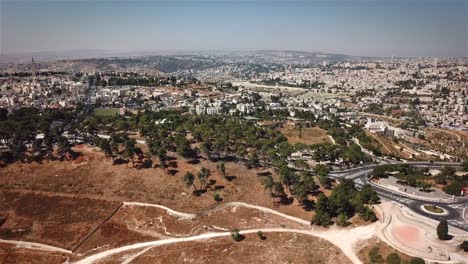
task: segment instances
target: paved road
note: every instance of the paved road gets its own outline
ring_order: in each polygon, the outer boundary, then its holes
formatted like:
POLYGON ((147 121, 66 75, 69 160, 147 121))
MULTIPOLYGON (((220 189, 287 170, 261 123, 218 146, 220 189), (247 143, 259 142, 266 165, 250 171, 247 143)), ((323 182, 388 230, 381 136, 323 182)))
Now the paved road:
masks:
MULTIPOLYGON (((439 221, 442 219, 447 219, 448 223, 452 226, 468 232, 468 221, 465 220, 464 216, 465 210, 468 210, 468 200, 464 199, 458 199, 451 201, 442 201, 438 202, 432 201, 427 201, 414 197, 410 197, 407 195, 373 184, 371 185, 381 198, 399 203, 407 207, 417 214, 439 221), (435 205, 444 209, 448 212, 444 216, 431 214, 421 209, 421 207, 427 204, 435 205)), ((367 178, 368 172, 366 169, 359 177, 355 177, 354 181, 357 187, 359 188, 369 183, 367 178)))

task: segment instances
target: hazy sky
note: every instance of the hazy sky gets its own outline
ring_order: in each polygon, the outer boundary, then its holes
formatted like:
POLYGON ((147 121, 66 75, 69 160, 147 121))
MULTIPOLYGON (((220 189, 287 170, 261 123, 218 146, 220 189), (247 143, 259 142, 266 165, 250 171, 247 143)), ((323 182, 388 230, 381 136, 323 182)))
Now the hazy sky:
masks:
POLYGON ((387 56, 468 56, 468 0, 386 0, 266 1, 200 1, 196 0, 148 1, 129 0, 125 1, 112 1, 106 0, 86 1, 5 0, 1 0, 1 50, 3 54, 35 51, 74 50, 96 49, 126 51, 195 50, 238 50, 281 49, 332 52, 356 55, 387 56))

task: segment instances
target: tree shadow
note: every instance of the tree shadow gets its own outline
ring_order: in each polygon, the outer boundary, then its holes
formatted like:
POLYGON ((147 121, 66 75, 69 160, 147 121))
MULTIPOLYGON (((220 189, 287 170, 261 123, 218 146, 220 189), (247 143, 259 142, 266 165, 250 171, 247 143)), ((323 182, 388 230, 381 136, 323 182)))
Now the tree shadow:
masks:
POLYGON ((200 163, 200 159, 190 159, 192 160, 188 160, 187 163, 193 165, 199 164, 200 163))
POLYGON ((195 190, 194 189, 193 194, 197 196, 201 196, 202 194, 206 193, 206 190, 200 189, 199 190, 195 190))
POLYGON ((237 178, 236 176, 225 176, 226 180, 230 182, 231 182, 237 178))
POLYGON ((167 171, 169 175, 173 176, 177 174, 178 172, 178 170, 172 169, 171 169, 167 171))
POLYGON ((216 180, 212 179, 210 179, 208 183, 209 188, 210 187, 216 184, 216 180))
POLYGON ((168 166, 172 168, 178 168, 178 166, 177 161, 170 161, 169 163, 168 161, 168 166))
POLYGON ((257 176, 262 176, 263 177, 270 176, 273 174, 271 172, 267 171, 263 172, 261 172, 257 173, 257 176))
POLYGON ((283 195, 278 197, 279 199, 279 203, 282 205, 289 205, 293 203, 294 199, 293 197, 288 197, 287 195, 283 195))
POLYGON ((142 164, 137 167, 143 169, 151 168, 153 167, 153 163, 151 159, 147 159, 145 160, 141 163, 142 164))
POLYGON ((119 158, 117 158, 113 160, 113 165, 119 165, 128 163, 129 161, 125 159, 119 158))
POLYGON ((313 210, 315 206, 315 202, 311 200, 307 199, 306 199, 301 202, 301 204, 302 208, 306 211, 311 211, 313 210))
POLYGON ((238 161, 237 157, 233 156, 227 156, 223 158, 219 158, 219 160, 222 160, 226 162, 234 162, 238 161))
POLYGON ((222 185, 215 185, 213 189, 215 190, 215 191, 224 189, 225 187, 222 185))
POLYGON ((168 161, 173 161, 178 159, 176 158, 171 156, 167 156, 166 159, 168 161))

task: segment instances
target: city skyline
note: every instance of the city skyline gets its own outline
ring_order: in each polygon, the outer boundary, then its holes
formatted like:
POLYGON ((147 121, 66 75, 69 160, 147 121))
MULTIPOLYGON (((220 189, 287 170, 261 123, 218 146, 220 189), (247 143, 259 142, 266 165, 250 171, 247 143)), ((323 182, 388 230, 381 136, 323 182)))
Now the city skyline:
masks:
POLYGON ((48 51, 97 50, 127 52, 181 50, 215 50, 222 51, 245 50, 292 50, 315 51, 363 56, 402 57, 432 56, 437 57, 467 57, 467 1, 342 1, 287 1, 245 1, 241 2, 221 1, 101 1, 94 3, 87 1, 2 1, 1 53, 6 54, 48 51))

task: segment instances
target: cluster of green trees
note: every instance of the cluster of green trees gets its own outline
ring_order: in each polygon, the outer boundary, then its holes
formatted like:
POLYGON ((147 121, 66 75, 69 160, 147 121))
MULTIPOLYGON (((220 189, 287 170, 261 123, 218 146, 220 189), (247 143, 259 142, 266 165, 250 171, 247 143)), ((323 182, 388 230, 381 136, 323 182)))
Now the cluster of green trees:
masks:
POLYGON ((330 226, 333 222, 333 218, 336 218, 336 222, 338 225, 345 226, 348 224, 348 220, 357 213, 361 218, 367 221, 376 221, 377 219, 374 213, 368 205, 372 205, 379 202, 379 198, 376 193, 369 185, 365 185, 360 191, 356 189, 352 180, 343 179, 338 186, 333 189, 329 198, 322 193, 318 195, 318 199, 315 208, 316 214, 312 220, 313 224, 324 226, 330 226))
POLYGON ((379 147, 380 145, 377 141, 366 135, 364 129, 356 125, 345 126, 342 121, 338 118, 334 118, 330 120, 318 120, 316 124, 320 127, 326 130, 332 136, 335 141, 342 149, 346 149, 352 146, 354 149, 350 155, 350 156, 355 158, 351 160, 352 163, 361 162, 369 162, 370 158, 365 155, 360 149, 358 145, 353 142, 353 138, 358 139, 361 146, 373 152, 373 155, 380 156, 381 154, 379 147))
POLYGON ((370 113, 376 114, 379 115, 384 115, 385 113, 385 109, 384 111, 383 104, 381 103, 370 103, 364 110, 365 112, 370 113))
MULTIPOLYGON (((361 150, 358 145, 351 140, 355 138, 359 140, 359 144, 366 149, 372 151, 374 155, 381 156, 380 145, 377 141, 366 135, 364 130, 357 125, 345 126, 343 121, 336 116, 329 120, 321 119, 316 119, 312 112, 297 110, 295 113, 295 117, 310 121, 312 126, 317 126, 323 129, 327 130, 328 134, 332 136, 337 145, 328 144, 326 143, 312 146, 319 150, 317 154, 316 160, 324 160, 328 158, 335 160, 341 157, 346 161, 352 164, 357 164, 361 162, 369 162, 370 158, 365 155, 361 150)), ((263 109, 261 108, 253 115, 259 118, 266 119, 286 119, 291 116, 288 110, 279 110, 263 109)))
MULTIPOLYGON (((418 168, 405 164, 399 164, 395 165, 384 165, 373 168, 373 176, 380 177, 387 177, 389 172, 398 172, 392 175, 399 179, 401 183, 414 187, 418 187, 424 190, 427 190, 433 185, 426 181, 431 179, 431 177, 428 173, 428 168, 418 168)), ((441 171, 434 179, 436 183, 444 185, 443 190, 445 193, 453 195, 460 196, 462 189, 468 187, 468 176, 459 177, 455 175, 456 169, 451 166, 444 166, 441 171)))
POLYGON ((158 142, 168 150, 173 151, 186 158, 191 158, 201 154, 210 160, 221 159, 231 156, 244 161, 253 167, 260 165, 260 162, 272 162, 286 159, 293 152, 294 147, 288 143, 286 138, 277 131, 270 129, 255 126, 254 123, 235 117, 211 116, 182 115, 179 113, 172 113, 164 116, 165 122, 156 124, 154 122, 158 120, 153 114, 145 112, 133 118, 138 120, 136 125, 139 129, 141 134, 147 138, 149 142, 158 142), (195 143, 198 147, 192 147, 195 143))
MULTIPOLYGON (((177 111, 162 111, 156 112, 146 111, 124 117, 116 116, 90 116, 78 125, 73 123, 76 114, 61 111, 40 113, 34 109, 22 109, 9 114, 4 114, 0 134, 2 141, 14 150, 19 146, 18 142, 33 143, 36 133, 41 132, 45 134, 44 143, 51 149, 53 143, 57 143, 62 154, 68 151, 70 147, 67 139, 61 135, 65 132, 81 136, 86 142, 99 146, 108 158, 112 158, 114 161, 131 160, 133 165, 135 156, 150 168, 152 165, 152 157, 157 158, 162 168, 167 168, 168 152, 176 152, 181 156, 190 160, 199 158, 200 154, 211 160, 223 160, 227 158, 234 158, 244 162, 251 167, 256 167, 262 164, 274 165, 280 176, 279 182, 275 182, 272 178, 267 177, 264 184, 273 197, 280 197, 284 202, 289 198, 286 193, 290 194, 302 203, 306 202, 308 195, 315 194, 318 188, 311 173, 304 172, 299 174, 288 167, 287 159, 293 151, 308 146, 300 145, 294 146, 288 143, 286 138, 278 130, 257 126, 252 122, 237 117, 225 116, 201 116, 184 114, 184 109, 177 111), (141 149, 136 146, 136 141, 127 136, 128 131, 138 132, 145 137, 148 147, 148 153, 142 153, 141 149), (98 132, 111 134, 110 139, 97 138, 98 132)), ((358 146, 352 144, 346 149, 339 145, 325 144, 312 146, 317 161, 328 160, 334 160, 340 157, 345 157, 349 162, 358 163, 361 159, 363 154, 358 146)), ((326 176, 329 171, 326 166, 318 165, 316 170, 320 183, 326 187, 330 187, 330 181, 326 176)), ((219 171, 225 175, 224 163, 219 171)), ((205 189, 205 184, 201 183, 201 189, 205 189)), ((204 181, 203 177, 197 179, 204 181)))
POLYGON ((207 183, 209 183, 208 179, 211 174, 210 170, 204 167, 203 166, 199 172, 198 171, 195 179, 195 175, 192 172, 188 171, 184 174, 183 179, 184 183, 189 187, 193 187, 195 192, 200 192, 198 191, 204 192, 206 191, 209 184, 207 183), (199 187, 197 188, 196 184, 195 186, 195 181, 197 178, 199 187))
MULTIPOLYGON (((134 159, 136 155, 139 160, 143 158, 144 154, 140 148, 136 146, 136 140, 130 137, 125 133, 116 133, 111 135, 110 139, 98 138, 96 140, 96 145, 101 148, 107 158, 112 158, 113 161, 126 159, 131 161, 133 166, 135 166, 135 161, 134 159)), ((145 161, 145 165, 148 167, 152 167, 152 161, 148 157, 145 161)))
POLYGON ((316 194, 318 187, 315 183, 314 178, 312 174, 308 172, 303 172, 298 174, 283 165, 279 169, 279 173, 280 177, 279 181, 275 181, 271 175, 266 176, 262 181, 262 184, 267 191, 269 192, 270 196, 279 198, 281 203, 286 203, 291 200, 287 197, 287 192, 297 199, 300 203, 307 206, 308 202, 308 196, 312 194, 316 194))
POLYGON ((13 110, 9 112, 5 109, 0 109, 0 146, 4 149, 0 153, 0 159, 7 163, 18 160, 23 161, 30 161, 44 158, 45 157, 53 158, 53 146, 57 145, 57 153, 59 158, 63 158, 68 153, 70 153, 71 147, 67 139, 62 135, 66 130, 71 137, 78 135, 78 127, 75 111, 48 109, 41 111, 35 108, 24 107, 13 110), (44 134, 40 139, 37 134, 44 134))
POLYGON ((370 262, 373 263, 377 263, 398 264, 423 264, 426 262, 422 259, 423 258, 413 257, 408 261, 402 260, 400 256, 396 253, 391 253, 384 259, 380 252, 380 248, 376 246, 370 250, 368 254, 370 262))
MULTIPOLYGON (((450 166, 446 166, 442 168, 440 175, 439 173, 436 178, 436 182, 439 184, 444 184, 443 190, 445 193, 457 196, 460 196, 462 189, 468 187, 468 175, 466 175, 459 177, 455 175, 456 169, 450 166)), ((467 167, 466 162, 462 164, 462 168, 464 171, 468 171, 467 167)))
POLYGON ((399 183, 408 185, 412 187, 418 187, 424 190, 427 190, 433 185, 426 181, 431 177, 427 175, 429 169, 425 168, 417 168, 413 166, 406 164, 397 164, 395 165, 385 165, 379 166, 374 168, 373 172, 373 176, 383 178, 388 177, 388 173, 393 172, 398 172, 392 175, 398 179, 399 179, 399 183))

